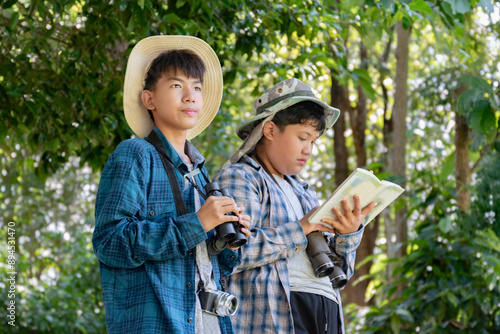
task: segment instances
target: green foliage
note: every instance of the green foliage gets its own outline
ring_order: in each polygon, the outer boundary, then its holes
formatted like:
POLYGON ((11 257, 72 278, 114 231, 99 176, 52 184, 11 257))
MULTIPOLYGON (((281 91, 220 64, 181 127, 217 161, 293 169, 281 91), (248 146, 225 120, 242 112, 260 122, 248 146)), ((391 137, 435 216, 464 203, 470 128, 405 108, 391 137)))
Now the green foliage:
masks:
MULTIPOLYGON (((320 1, 291 1, 274 5, 272 1, 246 2, 218 1, 169 1, 165 3, 146 0, 138 2, 123 1, 107 2, 92 0, 88 1, 51 2, 27 1, 23 3, 4 2, 0 23, 0 43, 2 51, 0 61, 0 115, 3 121, 0 125, 0 141, 8 136, 24 143, 27 150, 41 156, 42 162, 34 169, 38 176, 44 178, 52 174, 72 156, 80 156, 82 165, 86 163, 99 170, 118 143, 132 135, 126 124, 122 110, 122 87, 127 56, 136 42, 149 35, 166 34, 180 34, 200 37, 213 46, 225 68, 224 75, 226 87, 230 87, 237 73, 245 73, 234 61, 240 56, 249 57, 267 50, 285 36, 291 41, 299 38, 312 39, 319 31, 322 7, 320 1)), ((264 71, 274 72, 275 63, 262 65, 264 71)), ((285 69, 280 78, 289 77, 285 69)))
POLYGON ((494 141, 497 136, 499 126, 498 119, 496 112, 500 111, 500 99, 498 95, 487 81, 481 78, 468 76, 464 76, 460 79, 468 86, 472 88, 461 94, 458 102, 457 109, 459 113, 465 116, 469 125, 483 140, 482 144, 490 143, 494 141))
MULTIPOLYGON (((358 86, 368 98, 366 141, 369 168, 383 178, 391 177, 382 169, 386 154, 383 142, 384 120, 389 120, 395 70, 395 56, 383 57, 394 49, 394 24, 401 20, 412 33, 409 66, 408 165, 412 167, 408 181, 410 220, 419 223, 410 233, 409 256, 399 265, 407 288, 400 299, 390 300, 396 288, 385 284, 385 264, 398 260, 385 258, 381 244, 370 275, 377 305, 371 308, 364 323, 355 323, 365 333, 412 333, 417 331, 426 333, 453 332, 461 329, 493 332, 498 329, 499 224, 489 223, 499 217, 497 158, 492 155, 481 165, 490 166, 478 174, 470 217, 456 213, 452 130, 455 107, 465 116, 473 132, 473 152, 492 146, 498 152, 498 80, 495 87, 498 55, 488 51, 488 38, 498 39, 499 26, 480 27, 474 24, 475 6, 493 12, 491 0, 373 1, 294 0, 276 1, 184 0, 152 1, 0 1, 0 158, 0 225, 16 222, 19 292, 16 296, 19 332, 74 333, 104 333, 104 316, 97 261, 91 247, 94 198, 100 169, 119 142, 132 136, 122 112, 122 85, 128 55, 135 44, 146 36, 160 34, 182 34, 200 37, 213 46, 223 66, 224 96, 220 111, 210 128, 192 141, 206 157, 211 176, 242 142, 234 135, 236 127, 253 113, 252 99, 280 80, 296 77, 312 84, 327 102, 332 74, 348 89, 354 109, 358 86), (369 50, 364 64, 358 60, 360 40, 369 50), (469 89, 457 99, 463 85, 469 89)), ((332 130, 317 141, 315 157, 302 176, 312 183, 322 198, 334 190, 332 130)), ((352 136, 347 134, 351 168, 356 167, 352 136)), ((6 229, 2 229, 0 247, 5 248, 6 229)), ((6 331, 5 322, 1 323, 0 332, 6 331)), ((7 301, 5 295, 0 297, 3 306, 7 301)))
POLYGON ((417 205, 412 206, 413 210, 420 212, 426 211, 425 218, 418 223, 415 230, 418 235, 408 244, 409 254, 401 262, 394 274, 402 273, 404 277, 397 283, 404 283, 401 297, 391 298, 396 290, 396 285, 383 286, 384 293, 390 300, 375 307, 371 307, 366 315, 360 333, 459 333, 473 330, 478 333, 492 333, 500 330, 500 230, 496 221, 500 205, 500 194, 498 190, 500 173, 497 167, 500 162, 500 153, 496 150, 487 159, 484 169, 478 173, 478 183, 474 195, 474 208, 468 216, 458 212, 451 193, 437 183, 430 173, 420 173, 419 178, 424 178, 427 184, 433 184, 432 189, 417 205))
MULTIPOLYGON (((103 304, 97 258, 94 256, 91 243, 96 184, 99 177, 88 167, 81 169, 77 160, 73 159, 45 182, 40 181, 32 174, 19 172, 16 160, 27 160, 26 149, 19 147, 9 154, 0 149, 1 188, 0 197, 0 220, 2 227, 0 231, 0 248, 6 249, 8 223, 14 224, 15 236, 16 274, 16 327, 12 327, 5 321, 0 322, 0 332, 19 333, 105 333, 103 304)), ((0 304, 4 310, 11 299, 3 292, 0 296, 0 304)), ((3 273, 10 271, 3 260, 0 266, 3 273)))

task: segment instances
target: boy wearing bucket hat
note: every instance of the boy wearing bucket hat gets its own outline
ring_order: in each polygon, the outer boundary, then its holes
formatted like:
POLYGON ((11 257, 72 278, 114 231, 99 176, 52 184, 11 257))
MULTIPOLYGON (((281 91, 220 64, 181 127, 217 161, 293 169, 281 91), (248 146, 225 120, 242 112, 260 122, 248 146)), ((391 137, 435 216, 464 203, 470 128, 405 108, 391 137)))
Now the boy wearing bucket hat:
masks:
POLYGON ((317 278, 305 250, 308 245, 307 235, 314 231, 322 231, 331 236, 330 248, 341 258, 342 268, 348 277, 353 276, 355 253, 363 234, 362 220, 376 204, 372 203, 363 210, 356 196, 354 211, 344 200, 342 204, 343 211, 334 209, 339 221, 325 220, 336 229, 329 229, 322 225, 311 225, 307 219, 318 205, 317 195, 298 175, 311 155, 313 145, 319 136, 337 120, 340 112, 317 98, 310 86, 296 79, 288 79, 274 86, 255 101, 256 116, 242 124, 238 130, 238 136, 245 141, 214 179, 223 187, 228 188, 237 202, 245 206, 248 214, 252 217, 250 223, 251 236, 242 248, 241 263, 228 282, 229 291, 237 297, 241 306, 233 318, 233 324, 236 333, 343 333, 343 323, 339 290, 333 288, 329 277, 317 278))
POLYGON ((218 110, 222 94, 222 74, 219 60, 210 46, 200 39, 186 36, 153 36, 142 40, 133 48, 128 61, 124 86, 124 112, 129 125, 138 137, 122 142, 110 157, 103 171, 96 200, 96 223, 93 239, 94 251, 99 261, 108 333, 232 333, 231 318, 222 312, 218 316, 204 311, 199 293, 211 290, 221 293, 223 278, 238 264, 241 250, 224 248, 218 255, 207 254, 207 241, 213 238, 213 228, 230 220, 243 225, 242 232, 248 236, 249 216, 243 214, 243 208, 237 207, 233 199, 225 196, 211 196, 205 199, 202 189, 209 182, 203 156, 187 141, 203 131, 211 122, 218 110))

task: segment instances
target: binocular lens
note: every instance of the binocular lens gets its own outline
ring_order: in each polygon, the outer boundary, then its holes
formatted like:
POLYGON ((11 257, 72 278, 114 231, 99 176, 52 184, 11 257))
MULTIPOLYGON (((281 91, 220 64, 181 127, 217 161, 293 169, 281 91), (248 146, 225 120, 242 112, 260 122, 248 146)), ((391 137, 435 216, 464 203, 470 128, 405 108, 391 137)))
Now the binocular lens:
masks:
POLYGON ((336 267, 329 276, 331 281, 332 286, 334 289, 338 289, 343 288, 346 284, 348 280, 345 274, 340 268, 336 267))
POLYGON ((247 243, 247 239, 245 234, 238 230, 238 231, 235 235, 234 239, 229 241, 228 243, 230 247, 235 248, 240 247, 247 243))
POLYGON ((321 264, 315 268, 315 273, 316 277, 320 278, 323 277, 330 275, 334 270, 334 266, 332 262, 329 262, 321 264))

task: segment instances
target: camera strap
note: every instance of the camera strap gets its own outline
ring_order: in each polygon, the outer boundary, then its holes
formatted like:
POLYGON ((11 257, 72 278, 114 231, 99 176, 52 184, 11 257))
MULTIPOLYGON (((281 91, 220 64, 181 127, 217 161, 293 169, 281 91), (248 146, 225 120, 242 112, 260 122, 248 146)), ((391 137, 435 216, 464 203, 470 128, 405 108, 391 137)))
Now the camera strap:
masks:
POLYGON ((284 191, 275 177, 270 171, 266 165, 260 158, 257 153, 254 153, 253 156, 259 163, 271 178, 281 191, 287 202, 290 207, 295 215, 296 219, 298 220, 300 219, 293 205, 288 197, 286 192, 284 191))

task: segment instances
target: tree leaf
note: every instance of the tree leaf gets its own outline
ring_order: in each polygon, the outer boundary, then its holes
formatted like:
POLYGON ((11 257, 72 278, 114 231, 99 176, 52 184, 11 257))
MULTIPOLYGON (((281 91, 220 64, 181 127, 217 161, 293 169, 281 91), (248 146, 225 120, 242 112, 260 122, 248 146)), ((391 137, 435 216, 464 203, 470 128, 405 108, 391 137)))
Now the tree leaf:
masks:
POLYGON ((440 175, 440 181, 444 184, 447 180, 449 175, 452 175, 455 171, 455 152, 451 154, 446 158, 441 170, 440 175))
POLYGON ((3 10, 4 9, 7 9, 11 7, 18 1, 16 0, 7 0, 9 1, 5 1, 2 5, 3 10))
POLYGON ((494 8, 493 5, 490 0, 480 0, 479 3, 482 8, 486 11, 491 13, 494 12, 494 8))
POLYGON ((19 11, 18 13, 17 11, 12 14, 8 27, 10 31, 13 31, 15 28, 19 20, 19 11))
POLYGON ((452 221, 446 218, 444 218, 440 220, 438 224, 439 229, 444 232, 447 233, 451 231, 453 225, 452 221))
POLYGON ((484 94, 482 91, 475 89, 471 89, 461 94, 458 100, 457 105, 457 110, 459 114, 468 116, 478 102, 484 99, 484 94))
POLYGON ((444 2, 446 2, 450 4, 452 9, 454 13, 464 14, 470 11, 471 10, 470 1, 466 0, 444 0, 444 2))
POLYGON ((410 2, 409 7, 411 10, 421 12, 427 15, 429 15, 432 13, 432 9, 427 2, 426 2, 422 0, 416 0, 418 1, 414 1, 410 2))
POLYGON ((460 78, 460 82, 461 82, 477 90, 481 90, 490 94, 493 94, 493 90, 490 84, 484 79, 479 77, 468 75, 462 75, 460 78))

